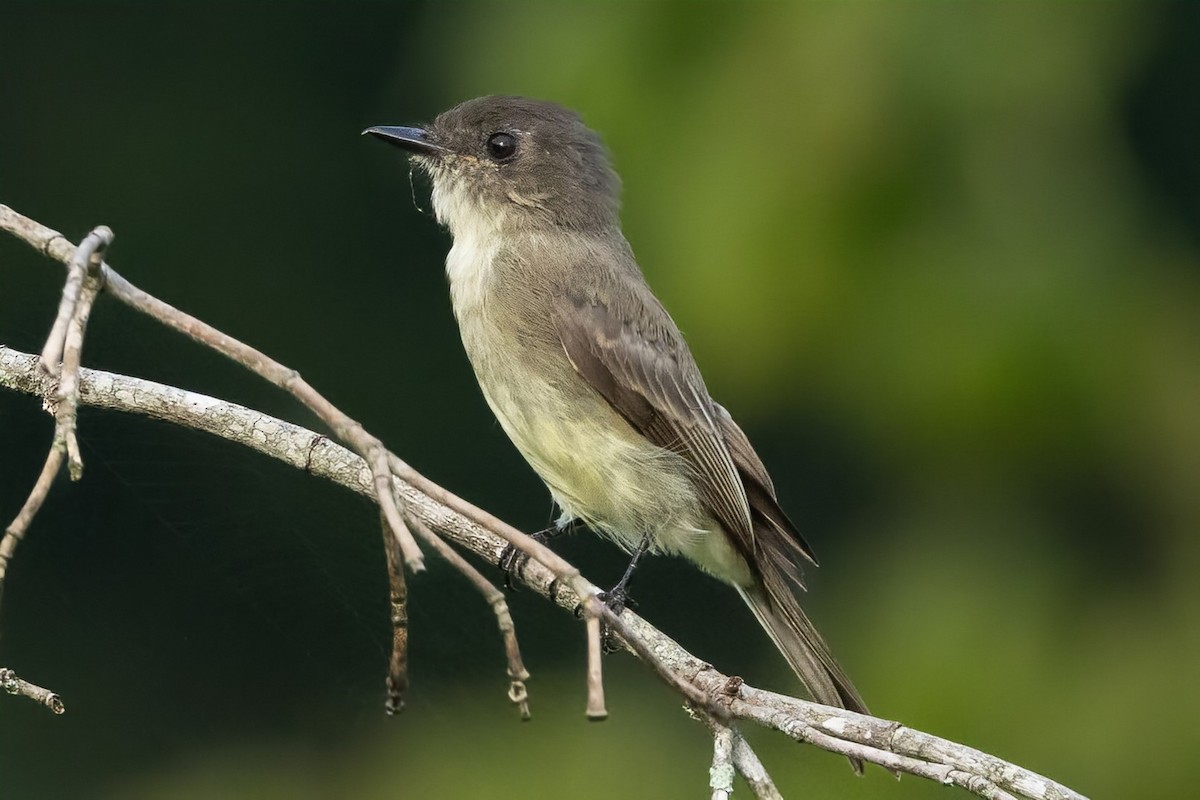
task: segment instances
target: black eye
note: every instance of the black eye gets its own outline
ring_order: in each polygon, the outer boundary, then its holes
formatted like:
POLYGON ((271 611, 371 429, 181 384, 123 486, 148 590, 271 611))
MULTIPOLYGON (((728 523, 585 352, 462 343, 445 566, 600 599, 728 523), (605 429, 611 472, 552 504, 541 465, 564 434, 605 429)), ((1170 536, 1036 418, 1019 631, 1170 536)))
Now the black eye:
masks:
POLYGON ((513 156, 517 149, 517 138, 511 134, 504 132, 498 132, 493 134, 487 139, 486 147, 489 154, 496 160, 505 160, 513 156))

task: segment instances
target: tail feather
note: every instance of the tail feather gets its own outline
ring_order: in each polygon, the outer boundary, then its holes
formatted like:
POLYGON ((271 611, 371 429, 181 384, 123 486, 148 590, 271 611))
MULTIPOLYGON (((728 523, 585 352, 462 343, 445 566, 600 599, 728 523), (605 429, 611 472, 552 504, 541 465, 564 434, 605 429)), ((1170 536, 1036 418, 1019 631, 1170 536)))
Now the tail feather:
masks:
MULTIPOLYGON (((756 577, 752 586, 738 586, 739 592, 813 698, 822 704, 844 708, 858 713, 869 714, 866 705, 799 604, 793 592, 804 588, 800 562, 805 559, 815 566, 817 561, 812 549, 778 504, 774 487, 766 468, 743 432, 724 408, 714 403, 725 444, 738 470, 753 523, 752 535, 747 539, 737 537, 738 530, 730 529, 733 543, 738 546, 756 577)), ((851 763, 861 775, 862 762, 852 758, 851 763)))
POLYGON ((838 663, 834 659, 827 646, 794 598, 788 596, 785 604, 779 604, 763 587, 739 588, 739 592, 814 700, 823 704, 842 708, 864 714, 870 713, 860 695, 838 663))
MULTIPOLYGON (((862 714, 870 713, 858 692, 838 663, 782 578, 768 579, 762 583, 751 587, 738 587, 739 592, 771 639, 815 701, 826 705, 844 708, 862 714)), ((858 773, 862 773, 862 762, 851 757, 850 762, 858 773)))

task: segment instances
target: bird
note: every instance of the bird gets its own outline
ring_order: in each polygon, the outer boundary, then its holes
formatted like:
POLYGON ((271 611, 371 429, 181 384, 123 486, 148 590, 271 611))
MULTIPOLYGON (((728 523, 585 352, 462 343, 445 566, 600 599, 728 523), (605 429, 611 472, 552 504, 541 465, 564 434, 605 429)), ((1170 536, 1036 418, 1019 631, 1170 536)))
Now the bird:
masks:
POLYGON ((575 112, 553 102, 497 94, 468 100, 442 113, 427 127, 374 126, 363 132, 406 150, 413 164, 430 176, 433 213, 453 237, 445 264, 451 300, 465 350, 486 401, 508 437, 547 486, 560 512, 558 526, 582 522, 634 555, 628 571, 607 598, 619 609, 636 562, 644 552, 678 555, 737 591, 815 702, 868 714, 864 701, 796 599, 804 588, 802 562, 818 565, 812 549, 780 506, 770 475, 745 434, 725 408, 713 400, 683 335, 649 286, 621 229, 620 183, 602 139, 575 112))

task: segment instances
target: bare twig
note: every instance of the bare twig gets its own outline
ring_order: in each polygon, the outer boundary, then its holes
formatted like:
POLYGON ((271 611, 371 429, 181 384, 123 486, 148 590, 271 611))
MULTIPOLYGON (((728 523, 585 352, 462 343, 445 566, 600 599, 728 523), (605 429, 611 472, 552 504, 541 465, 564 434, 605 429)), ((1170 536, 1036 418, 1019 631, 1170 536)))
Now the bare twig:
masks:
MULTIPOLYGON (((57 377, 51 402, 51 387, 43 385, 41 393, 45 403, 54 405, 55 430, 43 467, 26 500, 0 541, 0 597, 2 597, 7 569, 16 549, 45 500, 66 454, 71 479, 78 480, 82 474, 82 461, 76 435, 78 399, 78 378, 83 340, 90 312, 101 285, 99 266, 113 235, 109 228, 101 226, 93 230, 73 253, 57 316, 39 360, 40 374, 51 379, 57 377)), ((11 669, 0 669, 0 684, 7 692, 31 698, 61 715, 66 709, 57 693, 20 679, 11 669)))
MULTIPOLYGON (((554 583, 569 588, 572 594, 567 597, 551 597, 555 602, 568 609, 581 611, 587 616, 597 617, 607 625, 610 635, 622 639, 627 647, 655 670, 662 679, 692 704, 708 708, 710 713, 721 716, 726 713, 723 707, 710 704, 709 699, 673 672, 665 668, 643 642, 631 634, 626 622, 599 599, 599 589, 582 577, 577 569, 543 544, 486 511, 455 495, 424 476, 393 454, 389 454, 389 464, 394 475, 417 491, 466 518, 491 534, 503 540, 494 554, 488 554, 491 561, 498 564, 505 545, 511 545, 551 572, 554 583)), ((626 608, 621 615, 629 613, 626 608)))
POLYGON ((72 252, 68 265, 68 274, 61 296, 57 314, 41 355, 41 366, 48 375, 57 376, 63 358, 69 324, 76 315, 85 276, 90 272, 97 273, 105 250, 111 243, 113 236, 112 231, 105 226, 95 228, 72 252))
MULTIPOLYGON (((621 639, 636 656, 651 655, 655 668, 673 675, 672 685, 682 684, 707 701, 697 707, 722 706, 725 719, 751 721, 830 750, 830 741, 859 743, 870 749, 855 754, 873 763, 935 780, 957 784, 988 798, 983 786, 959 779, 955 772, 978 777, 1008 793, 1031 800, 1086 800, 1082 795, 1054 781, 980 751, 885 720, 753 688, 715 669, 627 608, 619 618, 621 639), (828 734, 829 739, 796 735, 804 727, 828 734)), ((360 458, 317 433, 235 404, 132 377, 84 369, 80 371, 80 403, 117 411, 139 414, 218 435, 366 495, 373 493, 372 473, 360 458)), ((507 539, 411 484, 397 478, 396 486, 410 514, 456 543, 497 565, 507 539)), ((0 386, 35 396, 42 395, 42 380, 37 357, 0 346, 0 386)), ((517 577, 526 586, 571 612, 578 604, 574 590, 563 592, 557 574, 534 560, 517 577)), ((439 486, 440 497, 454 496, 439 486)), ((735 765, 740 750, 735 746, 735 765)))
MULTIPOLYGON (((614 635, 621 636, 636 650, 642 645, 623 635, 627 632, 621 619, 597 598, 598 590, 583 578, 578 570, 542 544, 478 508, 436 486, 391 453, 358 423, 339 410, 292 370, 251 347, 135 287, 106 264, 100 266, 108 293, 135 309, 217 351, 292 394, 323 421, 372 467, 374 479, 374 495, 399 541, 407 565, 416 572, 424 568, 419 551, 403 521, 393 494, 385 489, 393 474, 438 498, 554 572, 558 580, 577 594, 578 604, 589 615, 601 618, 614 635)), ((68 264, 74 247, 59 233, 0 204, 0 228, 9 231, 49 257, 68 264)), ((638 654, 656 669, 661 677, 694 704, 703 705, 709 701, 667 670, 660 669, 652 654, 644 651, 638 654)), ((710 713, 723 714, 722 708, 712 707, 710 713)))
POLYGON ((98 226, 83 240, 73 256, 68 279, 63 295, 64 302, 74 283, 73 276, 82 275, 60 353, 51 350, 49 341, 42 355, 42 368, 53 373, 58 358, 61 354, 61 371, 58 393, 58 405, 55 414, 57 428, 54 441, 64 443, 67 451, 68 469, 72 480, 80 480, 83 466, 76 435, 77 421, 77 373, 81 363, 83 340, 92 306, 102 286, 100 267, 105 251, 112 241, 114 233, 105 226, 98 226))
POLYGON ((548 547, 484 510, 455 495, 427 478, 390 451, 388 457, 390 469, 393 475, 429 497, 467 518, 492 533, 553 572, 558 581, 572 590, 576 594, 571 607, 578 605, 597 615, 603 615, 609 609, 596 598, 598 590, 584 579, 577 569, 563 559, 548 547))
POLYGON ((67 278, 62 291, 56 318, 47 337, 41 356, 41 366, 47 375, 57 376, 62 359, 68 326, 74 314, 79 298, 80 291, 86 271, 83 264, 77 264, 77 256, 83 252, 82 242, 80 247, 75 250, 68 268, 67 278))
MULTIPOLYGON (((390 475, 387 469, 387 450, 377 438, 371 435, 357 422, 341 412, 297 373, 257 350, 137 288, 105 263, 100 266, 106 291, 120 301, 230 358, 266 380, 290 393, 329 426, 335 435, 363 457, 375 472, 375 496, 389 524, 400 542, 406 565, 416 573, 424 569, 422 557, 411 534, 403 525, 395 497, 390 490, 390 475)), ((61 234, 0 204, 0 228, 11 232, 50 258, 69 265, 75 249, 61 234)))
POLYGON ((718 725, 713 728, 713 757, 710 769, 710 784, 712 800, 728 800, 733 793, 733 782, 736 772, 733 761, 734 739, 734 733, 733 729, 723 725, 718 725))
MULTIPOLYGON (((699 660, 628 609, 618 616, 598 599, 596 590, 573 566, 524 534, 419 475, 304 382, 296 372, 132 286, 104 264, 99 271, 113 296, 224 354, 293 394, 366 460, 360 461, 323 437, 247 409, 160 385, 105 373, 81 373, 79 401, 162 418, 229 438, 376 497, 410 568, 421 569, 419 552, 401 515, 401 501, 406 514, 495 563, 506 541, 533 559, 518 578, 561 606, 582 608, 589 632, 589 685, 602 688, 599 680, 590 677, 599 665, 600 622, 632 652, 654 668, 695 709, 723 726, 733 719, 752 720, 828 750, 942 782, 959 785, 984 797, 1005 798, 1018 795, 1036 800, 1082 800, 1081 796, 1061 785, 989 755, 883 720, 754 689, 699 660)), ((0 226, 51 257, 68 264, 76 249, 60 235, 0 204, 0 226)), ((47 397, 47 388, 36 358, 0 347, 0 385, 47 397)), ((737 768, 762 773, 756 785, 777 795, 751 751, 734 731, 730 738, 731 759, 737 768)), ((603 709, 602 698, 597 704, 589 690, 589 711, 603 709)), ((0 545, 0 575, 4 566, 6 538, 0 545)))
POLYGON ((53 408, 56 424, 51 444, 41 472, 22 507, 0 541, 0 598, 2 595, 8 564, 46 498, 66 454, 72 479, 76 480, 82 475, 82 464, 75 432, 77 423, 77 373, 80 365, 82 344, 89 314, 101 284, 99 268, 105 250, 112 240, 113 234, 106 226, 94 229, 70 255, 68 274, 56 318, 39 360, 42 375, 58 379, 56 383, 43 384, 41 391, 45 406, 53 408))
POLYGON ((523 720, 529 720, 528 694, 525 682, 530 678, 521 657, 513 621, 505 598, 502 592, 416 516, 410 518, 414 528, 419 536, 474 585, 494 612, 503 640, 507 662, 507 673, 510 679, 508 697, 517 707, 523 720))
MULTIPOLYGON (((406 566, 415 573, 425 570, 423 556, 401 514, 386 459, 386 449, 377 440, 366 444, 366 459, 372 470, 376 494, 379 504, 384 525, 393 532, 401 556, 406 566)), ((355 422, 357 429, 354 433, 366 438, 370 435, 355 422)))
POLYGON ((380 511, 389 582, 390 618, 393 634, 388 674, 386 679, 387 695, 385 710, 387 714, 393 715, 403 710, 407 691, 409 687, 407 668, 408 631, 407 590, 406 578, 400 563, 401 557, 397 540, 391 529, 383 519, 380 511))
POLYGON ((589 720, 602 722, 608 715, 605 702, 602 669, 602 628, 600 618, 588 613, 585 618, 587 641, 587 692, 586 715, 589 720))
POLYGON ((24 696, 50 709, 54 714, 59 715, 65 713, 65 707, 58 695, 49 690, 26 681, 18 677, 13 670, 6 668, 0 668, 0 688, 10 694, 24 696))
POLYGON ((728 782, 724 781, 726 773, 723 769, 724 764, 732 764, 732 769, 741 774, 759 800, 783 800, 761 762, 736 727, 719 722, 708 715, 691 709, 693 717, 701 721, 708 727, 714 738, 714 761, 710 771, 710 784, 714 790, 714 798, 718 789, 725 789, 732 794, 733 772, 728 772, 728 782), (726 752, 724 737, 728 737, 729 748, 726 752), (722 781, 720 786, 712 785, 719 777, 722 781))
POLYGON ((733 758, 735 767, 745 780, 759 800, 784 800, 759 759, 738 730, 734 729, 733 758))
POLYGON ((4 536, 0 541, 0 597, 1 599, 8 565, 18 545, 44 501, 63 461, 63 449, 51 447, 40 473, 28 497, 16 516, 6 529, 4 536))

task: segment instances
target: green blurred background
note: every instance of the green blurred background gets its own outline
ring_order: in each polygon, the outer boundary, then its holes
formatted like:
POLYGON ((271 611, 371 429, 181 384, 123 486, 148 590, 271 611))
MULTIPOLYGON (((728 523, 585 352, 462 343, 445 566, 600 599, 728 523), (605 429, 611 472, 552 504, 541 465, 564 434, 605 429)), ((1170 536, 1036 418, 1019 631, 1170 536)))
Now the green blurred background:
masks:
MULTIPOLYGON (((429 476, 529 530, 548 522, 549 498, 490 417, 460 350, 440 267, 449 240, 429 216, 426 191, 395 150, 357 136, 366 125, 416 123, 467 97, 502 91, 554 99, 579 110, 606 138, 625 183, 625 229, 652 284, 687 335, 715 396, 743 423, 775 476, 782 500, 823 559, 806 603, 876 713, 1005 756, 1097 797, 1181 797, 1195 783, 1200 662, 1200 155, 1200 5, 929 3, 714 4, 56 3, 0 2, 0 201, 76 239, 100 222, 118 233, 109 260, 133 282, 285 361, 429 476)), ((519 592, 512 601, 530 670, 534 721, 522 726, 505 700, 502 652, 487 608, 441 564, 412 583, 412 699, 399 719, 381 713, 389 626, 376 515, 366 501, 223 443, 146 420, 83 412, 84 481, 59 484, 12 567, 4 605, 0 662, 61 692, 69 712, 59 719, 23 700, 0 698, 0 798, 90 798, 699 797, 707 794, 708 736, 647 671, 623 655, 608 659, 609 722, 584 723, 582 628, 567 616, 519 592)), ((642 612, 698 654, 756 684, 794 691, 785 666, 729 590, 659 558, 634 583, 642 612)), ((226 397, 311 425, 308 414, 229 363, 101 298, 84 362, 226 397)), ((756 732, 758 750, 787 797, 936 798, 964 793, 874 770, 858 781, 841 759, 756 732)), ((36 351, 53 317, 63 270, 9 237, 0 237, 0 344, 36 351)), ((34 399, 0 392, 0 518, 11 519, 35 477, 52 427, 34 399)), ((611 547, 578 535, 559 548, 599 584, 612 583, 624 559, 611 547)))

